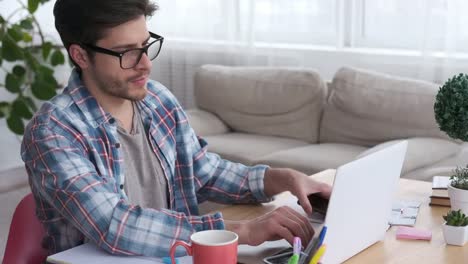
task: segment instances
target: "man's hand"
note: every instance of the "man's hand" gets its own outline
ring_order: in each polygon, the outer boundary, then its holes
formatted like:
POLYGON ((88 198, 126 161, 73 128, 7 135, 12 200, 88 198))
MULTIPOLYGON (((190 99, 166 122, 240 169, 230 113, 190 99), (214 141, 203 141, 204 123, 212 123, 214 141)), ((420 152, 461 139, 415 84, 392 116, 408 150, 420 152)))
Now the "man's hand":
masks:
POLYGON ((329 199, 331 192, 331 186, 325 183, 318 182, 311 177, 298 171, 291 169, 274 169, 270 168, 265 172, 264 181, 264 186, 265 194, 270 197, 285 191, 290 191, 293 195, 297 197, 304 210, 308 215, 312 214, 313 209, 308 199, 308 195, 314 193, 318 193, 323 197, 329 199))
POLYGON ((259 245, 266 241, 273 241, 285 238, 289 243, 293 244, 293 238, 296 236, 300 237, 302 242, 306 245, 314 235, 314 231, 307 218, 288 206, 283 206, 267 214, 261 216, 252 220, 239 222, 225 220, 226 229, 237 233, 239 237, 239 244, 247 244, 253 246, 259 245))

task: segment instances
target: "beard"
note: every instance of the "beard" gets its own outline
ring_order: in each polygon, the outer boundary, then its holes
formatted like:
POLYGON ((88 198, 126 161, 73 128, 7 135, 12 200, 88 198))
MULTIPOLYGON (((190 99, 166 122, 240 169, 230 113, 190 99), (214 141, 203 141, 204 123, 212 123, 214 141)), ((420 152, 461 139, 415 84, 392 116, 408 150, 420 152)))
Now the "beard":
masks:
POLYGON ((96 84, 99 90, 103 93, 111 96, 129 100, 134 101, 138 101, 144 99, 147 93, 147 89, 146 85, 139 87, 132 83, 132 80, 138 79, 144 75, 148 75, 148 72, 142 72, 129 77, 123 78, 119 78, 118 76, 99 74, 99 70, 94 66, 91 72, 90 70, 91 75, 90 76, 96 84))

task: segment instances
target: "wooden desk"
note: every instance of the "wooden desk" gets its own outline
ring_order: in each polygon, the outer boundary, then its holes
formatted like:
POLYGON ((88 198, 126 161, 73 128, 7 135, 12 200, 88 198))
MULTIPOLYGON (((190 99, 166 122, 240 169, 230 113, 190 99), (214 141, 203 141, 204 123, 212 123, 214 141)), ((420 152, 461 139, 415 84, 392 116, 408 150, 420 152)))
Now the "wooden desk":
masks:
MULTIPOLYGON (((387 232, 384 241, 375 244, 351 258, 344 263, 421 263, 468 263, 468 243, 464 247, 450 246, 445 244, 442 232, 443 215, 448 211, 448 207, 429 206, 429 197, 431 193, 431 183, 405 179, 401 179, 399 185, 398 198, 404 200, 412 200, 422 202, 415 227, 430 230, 432 231, 432 241, 424 241, 397 240, 395 235, 397 227, 392 227, 387 232)), ((219 209, 223 214, 225 219, 234 220, 245 220, 254 218, 272 210, 279 206, 283 205, 288 198, 289 193, 285 193, 278 196, 276 200, 268 204, 256 205, 247 205, 225 206, 219 209)), ((332 183, 335 171, 333 170, 329 170, 313 175, 313 177, 323 182, 332 183)), ((245 262, 245 264, 262 263, 261 258, 250 262, 245 262)))

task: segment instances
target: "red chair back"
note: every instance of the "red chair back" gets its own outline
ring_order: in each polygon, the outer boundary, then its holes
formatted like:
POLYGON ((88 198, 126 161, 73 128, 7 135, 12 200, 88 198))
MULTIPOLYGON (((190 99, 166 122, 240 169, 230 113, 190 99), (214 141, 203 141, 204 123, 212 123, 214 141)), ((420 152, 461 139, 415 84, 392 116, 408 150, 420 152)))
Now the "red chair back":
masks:
POLYGON ((47 251, 41 247, 43 237, 45 234, 44 228, 37 218, 35 212, 36 207, 33 195, 30 193, 23 198, 17 206, 14 213, 10 227, 9 233, 4 255, 3 264, 37 264, 45 262, 47 255, 47 251))

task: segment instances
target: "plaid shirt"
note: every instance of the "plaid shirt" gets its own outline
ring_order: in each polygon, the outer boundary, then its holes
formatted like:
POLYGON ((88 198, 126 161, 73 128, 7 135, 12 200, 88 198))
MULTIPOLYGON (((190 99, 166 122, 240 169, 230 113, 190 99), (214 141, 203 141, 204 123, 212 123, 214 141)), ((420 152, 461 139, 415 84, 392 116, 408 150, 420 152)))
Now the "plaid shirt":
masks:
POLYGON ((268 201, 263 189, 263 179, 266 166, 249 167, 221 159, 218 155, 207 152, 207 143, 196 136, 188 121, 186 114, 170 91, 158 82, 149 81, 147 97, 137 103, 153 151, 160 162, 169 186, 168 190, 171 210, 165 209, 157 210, 130 204, 123 190, 125 175, 115 119, 101 107, 84 86, 77 71, 73 71, 64 92, 43 105, 27 126, 20 151, 29 176, 30 185, 36 201, 38 219, 44 224, 47 233, 44 242, 50 253, 60 252, 88 241, 113 254, 151 256, 156 257, 167 256, 171 245, 177 240, 189 241, 190 235, 197 231, 211 229, 224 229, 224 224, 221 213, 199 216, 198 203, 209 200, 225 203, 247 203, 268 201))

